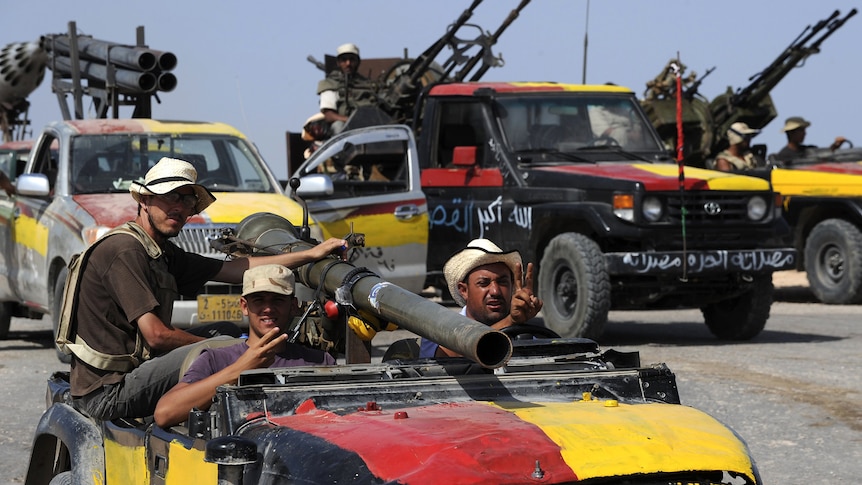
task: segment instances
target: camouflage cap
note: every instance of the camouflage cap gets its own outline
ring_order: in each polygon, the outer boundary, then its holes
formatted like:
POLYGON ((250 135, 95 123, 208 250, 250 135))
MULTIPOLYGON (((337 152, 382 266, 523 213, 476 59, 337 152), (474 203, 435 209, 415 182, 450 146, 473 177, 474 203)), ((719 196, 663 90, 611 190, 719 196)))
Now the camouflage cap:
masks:
POLYGON ((295 282, 295 277, 292 271, 284 266, 276 264, 268 264, 254 267, 246 270, 243 276, 243 283, 242 296, 246 296, 252 293, 263 292, 270 292, 290 296, 294 296, 295 282))

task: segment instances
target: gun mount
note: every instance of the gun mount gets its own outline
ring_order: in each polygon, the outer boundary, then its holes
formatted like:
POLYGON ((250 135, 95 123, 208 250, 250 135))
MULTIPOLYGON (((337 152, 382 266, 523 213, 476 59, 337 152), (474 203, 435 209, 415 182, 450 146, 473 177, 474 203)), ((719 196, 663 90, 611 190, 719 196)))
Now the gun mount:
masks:
MULTIPOLYGON (((808 25, 773 62, 760 72, 749 78, 749 84, 734 91, 729 86, 726 92, 710 101, 696 91, 703 79, 712 69, 699 79, 694 74, 683 78, 684 92, 682 104, 682 118, 684 134, 684 164, 703 168, 713 156, 727 147, 726 132, 732 123, 741 121, 753 128, 763 128, 778 115, 769 93, 794 67, 801 67, 809 56, 820 52, 820 45, 857 12, 855 8, 842 17, 838 9, 829 16, 813 25, 808 25)), ((669 81, 669 69, 667 65, 658 76, 647 84, 648 89, 642 104, 649 118, 668 147, 676 147, 676 96, 673 83, 669 81)), ((680 65, 681 72, 685 70, 685 66, 680 65)))
MULTIPOLYGON (((473 0, 470 6, 448 27, 443 35, 417 57, 411 59, 406 54, 401 58, 362 59, 362 73, 376 81, 378 106, 393 122, 411 125, 417 115, 416 110, 422 90, 440 82, 460 82, 466 80, 471 73, 470 81, 477 81, 492 67, 504 66, 503 56, 495 56, 491 50, 502 34, 531 0, 522 0, 516 8, 512 10, 494 33, 484 31, 479 25, 467 23, 483 0, 473 0), (452 51, 448 58, 441 56, 447 47, 452 51), (478 31, 474 38, 469 38, 467 32, 478 31)), ((335 57, 327 55, 324 63, 309 55, 307 59, 318 68, 328 73, 336 68, 335 57)), ((367 126, 367 122, 348 122, 346 129, 367 126)))

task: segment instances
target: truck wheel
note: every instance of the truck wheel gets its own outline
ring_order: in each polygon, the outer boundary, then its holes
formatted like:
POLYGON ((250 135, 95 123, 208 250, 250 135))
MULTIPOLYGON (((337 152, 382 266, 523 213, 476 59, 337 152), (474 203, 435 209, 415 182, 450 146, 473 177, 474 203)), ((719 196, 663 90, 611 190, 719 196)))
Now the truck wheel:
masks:
POLYGON ((819 301, 829 304, 849 304, 862 302, 862 233, 854 224, 838 219, 828 219, 817 224, 812 230, 805 243, 805 266, 810 288, 819 301))
POLYGON ((711 304, 701 309, 706 324, 709 329, 716 337, 726 340, 748 340, 759 334, 763 329, 768 319, 773 298, 774 288, 771 274, 756 276, 749 291, 731 299, 711 304))
POLYGON ((563 337, 581 337, 597 339, 602 335, 610 307, 610 281, 603 255, 597 244, 586 236, 574 233, 566 233, 555 237, 548 245, 541 261, 538 279, 539 296, 543 301, 543 314, 545 326, 555 331, 563 337))
POLYGON ((8 302, 2 302, 0 305, 0 340, 4 340, 8 338, 8 334, 10 329, 12 316, 13 312, 12 303, 8 302))
POLYGON ((72 477, 72 471, 66 471, 58 474, 53 477, 49 483, 49 485, 72 485, 73 482, 72 477))
POLYGON ((67 355, 58 348, 56 342, 56 338, 58 334, 59 326, 59 321, 62 305, 64 291, 64 287, 68 272, 67 268, 63 268, 58 275, 54 289, 54 295, 52 303, 51 316, 53 331, 55 352, 59 361, 66 364, 71 363, 71 355, 67 355))

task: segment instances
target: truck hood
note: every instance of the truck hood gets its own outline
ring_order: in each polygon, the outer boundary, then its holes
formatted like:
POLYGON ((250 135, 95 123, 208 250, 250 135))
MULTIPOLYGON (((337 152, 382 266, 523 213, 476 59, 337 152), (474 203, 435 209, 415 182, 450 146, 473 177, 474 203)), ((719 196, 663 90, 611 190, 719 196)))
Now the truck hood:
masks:
POLYGON ((862 165, 855 163, 820 163, 822 164, 806 165, 791 169, 777 168, 770 172, 772 183, 775 190, 785 196, 857 197, 862 197, 862 165))
MULTIPOLYGON (((302 222, 302 209, 295 201, 281 194, 257 193, 215 192, 216 201, 203 212, 192 217, 187 224, 237 224, 246 216, 258 212, 270 212, 280 215, 297 224, 302 222)), ((136 217, 137 205, 128 193, 117 193, 115 194, 90 194, 73 196, 74 201, 94 219, 96 225, 106 227, 115 227, 136 217)))
MULTIPOLYGON (((593 165, 569 165, 536 167, 532 169, 538 172, 551 172, 555 174, 567 174, 588 176, 625 181, 642 184, 647 191, 668 191, 679 190, 679 169, 677 165, 671 164, 629 163, 601 163, 593 165)), ((769 190, 769 182, 760 178, 731 173, 703 169, 686 166, 684 172, 685 190, 757 191, 769 190)))
POLYGON ((746 445, 729 429, 705 413, 689 407, 661 403, 632 405, 608 401, 482 403, 478 402, 445 403, 399 409, 362 410, 340 414, 319 409, 309 399, 292 415, 263 419, 244 428, 243 435, 265 445, 263 462, 318 484, 315 478, 332 483, 351 480, 391 483, 564 483, 601 477, 618 477, 647 474, 701 471, 729 472, 733 476, 745 475, 754 484, 755 466, 748 457, 746 445), (543 474, 541 479, 532 476, 538 466, 543 474))

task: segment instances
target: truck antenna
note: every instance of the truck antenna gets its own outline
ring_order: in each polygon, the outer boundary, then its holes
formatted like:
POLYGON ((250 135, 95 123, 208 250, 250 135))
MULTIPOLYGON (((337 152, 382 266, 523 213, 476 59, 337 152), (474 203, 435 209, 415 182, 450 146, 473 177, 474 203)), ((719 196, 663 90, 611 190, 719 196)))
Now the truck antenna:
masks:
POLYGON ((589 13, 589 0, 587 0, 585 23, 584 48, 583 62, 582 75, 582 84, 586 84, 587 57, 588 49, 588 35, 589 13))

